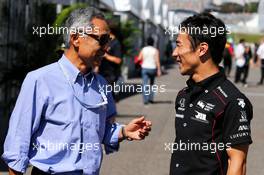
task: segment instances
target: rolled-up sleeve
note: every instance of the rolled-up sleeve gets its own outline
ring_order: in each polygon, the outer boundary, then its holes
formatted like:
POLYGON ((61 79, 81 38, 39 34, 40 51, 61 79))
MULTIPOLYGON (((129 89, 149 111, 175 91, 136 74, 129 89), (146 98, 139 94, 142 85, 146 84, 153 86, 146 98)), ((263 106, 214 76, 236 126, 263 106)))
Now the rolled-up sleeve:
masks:
POLYGON ((32 134, 36 131, 39 125, 43 107, 44 107, 44 99, 39 95, 40 91, 39 86, 40 86, 37 82, 37 80, 30 72, 26 77, 23 83, 14 109, 10 118, 9 125, 8 133, 5 140, 4 147, 4 152, 2 156, 3 159, 10 168, 19 172, 25 172, 27 168, 29 160, 28 156, 32 134))
POLYGON ((122 127, 123 126, 118 123, 114 122, 111 122, 111 118, 116 116, 115 115, 117 114, 116 109, 115 103, 112 96, 111 92, 110 91, 107 95, 108 102, 107 107, 107 115, 105 133, 103 142, 105 146, 105 148, 106 154, 113 153, 111 152, 118 151, 119 147, 119 143, 118 138, 120 131, 122 127))
POLYGON ((112 123, 112 124, 108 122, 107 121, 106 129, 106 133, 104 138, 104 142, 106 154, 108 154, 112 153, 116 151, 118 151, 119 147, 119 143, 118 139, 119 133, 122 127, 123 126, 117 123, 112 123))

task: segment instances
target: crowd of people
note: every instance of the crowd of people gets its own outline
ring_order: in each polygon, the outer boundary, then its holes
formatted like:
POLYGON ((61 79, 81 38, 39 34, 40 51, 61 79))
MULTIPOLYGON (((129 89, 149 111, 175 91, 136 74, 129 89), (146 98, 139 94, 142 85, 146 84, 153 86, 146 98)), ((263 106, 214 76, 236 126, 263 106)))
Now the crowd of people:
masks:
POLYGON ((264 39, 260 40, 260 44, 256 43, 254 44, 248 43, 242 38, 236 46, 234 46, 233 41, 230 37, 227 41, 224 52, 223 57, 224 57, 223 62, 224 67, 226 75, 229 77, 232 69, 232 64, 234 59, 236 71, 235 69, 234 82, 237 83, 242 83, 244 87, 248 87, 248 83, 247 81, 249 73, 250 67, 260 67, 260 79, 257 85, 263 85, 264 73, 264 39))

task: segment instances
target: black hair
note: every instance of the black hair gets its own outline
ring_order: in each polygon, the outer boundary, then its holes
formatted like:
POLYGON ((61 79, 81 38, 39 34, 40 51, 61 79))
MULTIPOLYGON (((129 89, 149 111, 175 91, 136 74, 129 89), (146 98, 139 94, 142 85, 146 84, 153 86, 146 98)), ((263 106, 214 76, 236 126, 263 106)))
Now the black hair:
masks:
POLYGON ((215 64, 218 65, 221 61, 223 57, 223 52, 225 47, 226 41, 226 33, 227 33, 225 24, 219 19, 208 13, 200 13, 187 18, 179 25, 180 31, 186 32, 186 29, 189 36, 192 47, 194 51, 200 43, 205 42, 208 44, 209 48, 209 53, 210 53, 215 64), (212 34, 211 29, 214 29, 216 32, 212 34), (191 32, 194 30, 195 28, 195 32, 191 32), (206 31, 207 28, 207 33, 206 31), (198 30, 199 32, 196 31, 198 30))
POLYGON ((154 45, 154 39, 151 37, 150 36, 147 40, 147 45, 152 46, 154 45))
POLYGON ((244 43, 245 42, 245 38, 244 40, 243 38, 239 40, 239 43, 244 43))

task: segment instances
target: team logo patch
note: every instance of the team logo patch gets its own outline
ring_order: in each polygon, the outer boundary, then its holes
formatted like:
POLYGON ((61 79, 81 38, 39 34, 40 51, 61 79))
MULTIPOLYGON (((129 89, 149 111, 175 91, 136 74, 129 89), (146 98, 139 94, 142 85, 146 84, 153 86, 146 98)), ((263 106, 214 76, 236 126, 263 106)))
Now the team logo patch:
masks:
POLYGON ((205 118, 207 117, 206 114, 199 112, 195 110, 196 113, 194 117, 191 117, 191 119, 201 122, 205 123, 209 123, 207 119, 205 118))

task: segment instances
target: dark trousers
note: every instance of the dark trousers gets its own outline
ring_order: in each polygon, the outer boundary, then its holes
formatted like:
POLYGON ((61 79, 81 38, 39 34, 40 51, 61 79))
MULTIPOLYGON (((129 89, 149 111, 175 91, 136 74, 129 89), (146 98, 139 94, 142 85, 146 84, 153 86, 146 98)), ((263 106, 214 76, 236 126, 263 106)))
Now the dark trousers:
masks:
MULTIPOLYGON (((31 173, 31 175, 50 175, 50 173, 47 173, 41 170, 36 167, 33 167, 31 173)), ((58 174, 64 174, 67 175, 65 174, 69 175, 82 174, 83 174, 83 171, 74 171, 76 172, 72 172, 60 173, 58 174)))
POLYGON ((246 84, 247 83, 247 79, 249 71, 249 65, 245 65, 243 68, 243 76, 242 83, 246 84))
POLYGON ((241 81, 241 76, 244 71, 244 67, 238 67, 237 65, 236 70, 235 79, 235 83, 237 83, 241 81))
POLYGON ((261 78, 259 83, 262 84, 263 84, 264 76, 264 59, 261 59, 261 78))
POLYGON ((31 175, 50 175, 50 174, 42 171, 35 167, 33 167, 32 170, 31 175))
POLYGON ((228 77, 229 76, 232 68, 232 60, 228 60, 224 61, 224 67, 225 73, 228 77))
POLYGON ((154 95, 154 93, 152 87, 153 86, 155 81, 155 77, 157 73, 157 69, 150 69, 142 68, 142 72, 143 86, 143 99, 144 103, 149 103, 147 102, 153 101, 154 95))

